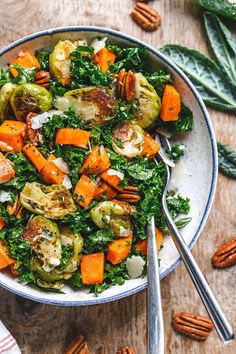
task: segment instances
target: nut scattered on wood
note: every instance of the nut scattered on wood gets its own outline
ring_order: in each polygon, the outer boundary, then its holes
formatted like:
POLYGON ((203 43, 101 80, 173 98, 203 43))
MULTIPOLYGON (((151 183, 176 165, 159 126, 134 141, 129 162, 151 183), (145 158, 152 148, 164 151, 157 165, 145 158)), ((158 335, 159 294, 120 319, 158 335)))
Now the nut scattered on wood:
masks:
POLYGON ((232 266, 236 264, 236 238, 234 238, 225 243, 217 249, 215 253, 212 258, 212 263, 214 267, 219 268, 224 268, 232 266))
POLYGON ((135 22, 143 29, 147 31, 153 31, 157 29, 160 26, 161 22, 161 18, 158 12, 147 4, 146 4, 142 2, 137 2, 134 8, 131 12, 130 15, 135 22))
POLYGON ((122 347, 118 350, 116 354, 135 354, 135 351, 131 348, 127 346, 124 346, 122 347))
POLYGON ((130 70, 127 73, 125 69, 122 69, 119 73, 117 77, 117 97, 120 98, 121 98, 129 103, 133 101, 135 94, 135 86, 136 78, 134 73, 130 70))
POLYGON ((35 76, 35 84, 39 85, 43 87, 48 88, 50 87, 50 73, 46 71, 38 71, 35 76))
POLYGON ((64 354, 89 354, 89 351, 87 343, 85 339, 82 335, 78 335, 69 345, 65 351, 64 354))
POLYGON ((213 329, 213 325, 212 321, 205 317, 189 313, 179 313, 174 316, 172 320, 173 327, 179 332, 180 332, 194 339, 203 340, 204 340, 209 336, 212 329, 213 329))

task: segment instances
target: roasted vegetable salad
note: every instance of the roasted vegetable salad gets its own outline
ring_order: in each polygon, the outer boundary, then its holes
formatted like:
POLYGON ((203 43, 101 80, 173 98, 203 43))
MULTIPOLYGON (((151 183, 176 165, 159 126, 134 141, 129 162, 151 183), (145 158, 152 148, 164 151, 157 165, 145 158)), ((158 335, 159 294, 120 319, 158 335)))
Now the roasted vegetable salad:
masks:
MULTIPOLYGON (((145 275, 147 251, 146 225, 151 216, 155 215, 158 248, 161 247, 166 226, 161 212, 160 199, 166 176, 164 163, 154 158, 160 148, 155 139, 157 128, 168 129, 172 132, 187 132, 192 129, 193 122, 192 113, 181 101, 181 97, 173 84, 169 73, 151 67, 147 52, 141 47, 122 48, 102 38, 95 38, 90 44, 81 39, 75 42, 68 40, 58 42, 51 51, 43 48, 34 53, 22 50, 0 73, 0 269, 10 269, 12 275, 27 283, 48 291, 60 291, 66 282, 75 288, 87 287, 96 294, 115 284, 122 285, 126 279, 145 275), (132 262, 135 258, 134 267, 141 263, 140 271, 132 271, 132 262)), ((170 192, 168 198, 169 209, 179 227, 186 225, 190 218, 180 216, 189 212, 189 199, 170 192)), ((176 160, 184 154, 184 146, 180 145, 166 153, 176 160)))

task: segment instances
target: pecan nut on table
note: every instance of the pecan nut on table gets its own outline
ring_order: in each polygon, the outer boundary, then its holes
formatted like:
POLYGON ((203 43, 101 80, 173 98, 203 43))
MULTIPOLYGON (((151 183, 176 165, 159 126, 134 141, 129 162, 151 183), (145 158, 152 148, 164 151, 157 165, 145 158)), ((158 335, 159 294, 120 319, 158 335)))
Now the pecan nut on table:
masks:
POLYGON ((161 18, 158 12, 150 6, 149 5, 142 2, 137 2, 134 8, 131 12, 130 15, 131 17, 143 30, 148 31, 153 31, 157 29, 160 26, 161 22, 161 18))
POLYGON ((203 340, 204 340, 209 336, 211 331, 213 328, 213 323, 208 318, 189 313, 179 313, 174 316, 172 320, 172 323, 175 330, 184 334, 194 339, 203 340))
POLYGON ((235 238, 228 241, 218 248, 212 258, 212 263, 214 267, 219 268, 224 268, 232 266, 235 264, 236 264, 236 238, 235 238))

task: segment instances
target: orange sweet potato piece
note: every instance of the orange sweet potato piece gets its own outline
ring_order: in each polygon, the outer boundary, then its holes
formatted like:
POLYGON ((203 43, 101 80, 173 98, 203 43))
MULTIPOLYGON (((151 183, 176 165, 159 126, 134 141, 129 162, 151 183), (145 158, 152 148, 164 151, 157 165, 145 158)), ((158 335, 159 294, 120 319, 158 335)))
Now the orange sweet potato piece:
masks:
POLYGON ((90 136, 90 132, 84 130, 78 129, 65 128, 61 128, 57 130, 56 139, 56 144, 67 145, 72 145, 80 147, 86 147, 88 144, 90 136))
POLYGON ((7 159, 6 159, 4 155, 0 152, 0 184, 4 183, 15 177, 15 172, 13 168, 12 163, 7 159))
POLYGON ((93 147, 91 152, 85 160, 81 168, 80 169, 80 173, 88 175, 93 174, 99 174, 106 170, 110 167, 110 162, 109 157, 104 147, 102 146, 97 146, 93 147))
POLYGON ((119 184, 121 180, 119 176, 115 175, 111 175, 109 174, 109 170, 107 170, 103 172, 100 176, 104 181, 117 190, 120 190, 121 192, 122 188, 118 186, 120 185, 119 184))
POLYGON ((156 142, 149 134, 145 132, 144 139, 143 147, 142 151, 141 156, 145 156, 149 159, 152 159, 156 154, 159 150, 160 148, 158 144, 156 142))
POLYGON ((0 127, 0 143, 2 142, 6 145, 5 146, 0 144, 0 149, 0 150, 4 151, 17 152, 21 152, 24 145, 24 138, 26 134, 27 128, 25 123, 19 121, 5 120, 0 127))
POLYGON ((162 100, 162 104, 161 108, 160 117, 163 121, 174 121, 178 120, 178 118, 181 108, 181 102, 179 93, 177 91, 174 86, 167 84, 165 87, 162 100))
MULTIPOLYGON (((143 254, 143 255, 147 256, 147 241, 146 239, 144 240, 138 240, 135 245, 139 253, 143 254)), ((157 247, 159 251, 163 242, 163 232, 156 228, 156 237, 157 247)))
POLYGON ((14 77, 18 76, 18 72, 13 66, 13 64, 17 64, 22 67, 29 68, 35 67, 38 69, 40 68, 40 64, 37 58, 32 54, 28 51, 23 51, 19 52, 18 56, 9 62, 10 66, 10 70, 12 74, 14 77))
POLYGON ((108 247, 107 260, 111 262, 114 266, 115 265, 120 263, 127 258, 130 252, 132 245, 132 237, 131 235, 129 236, 120 238, 109 244, 108 247))
POLYGON ((81 269, 82 283, 87 284, 96 284, 96 283, 100 284, 103 282, 104 276, 104 267, 105 259, 104 254, 103 252, 99 252, 93 254, 83 255, 81 261, 81 266, 80 264, 81 269))
POLYGON ((82 175, 78 182, 77 183, 74 192, 77 203, 81 205, 81 206, 85 208, 88 207, 94 198, 97 192, 98 188, 97 184, 91 179, 88 176, 82 175))
POLYGON ((103 182, 98 185, 98 188, 95 196, 94 199, 98 200, 102 200, 103 195, 104 196, 108 198, 107 199, 111 200, 117 196, 117 192, 111 187, 107 184, 107 183, 103 182))
POLYGON ((113 64, 115 61, 116 57, 115 53, 110 50, 107 48, 101 48, 97 53, 92 56, 92 60, 97 64, 98 64, 102 72, 106 72, 109 68, 111 63, 113 64))
POLYGON ((14 263, 14 259, 10 258, 9 256, 9 252, 7 244, 2 240, 0 240, 0 269, 6 268, 8 266, 13 263, 14 263))
POLYGON ((47 161, 40 152, 34 145, 32 145, 28 144, 24 146, 23 151, 26 156, 39 172, 44 168, 47 162, 47 161))
POLYGON ((65 174, 60 168, 56 166, 53 162, 49 161, 46 160, 46 163, 44 167, 40 170, 40 174, 41 174, 43 179, 45 183, 50 184, 62 184, 63 180, 64 180, 65 174))

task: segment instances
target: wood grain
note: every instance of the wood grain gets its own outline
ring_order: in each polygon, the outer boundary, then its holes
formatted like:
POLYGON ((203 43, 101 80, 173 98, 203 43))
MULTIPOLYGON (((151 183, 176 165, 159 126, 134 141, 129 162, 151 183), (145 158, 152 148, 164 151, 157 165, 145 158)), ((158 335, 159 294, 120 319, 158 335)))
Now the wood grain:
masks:
MULTIPOLYGON (((114 354, 120 345, 130 345, 136 349, 137 354, 144 354, 146 350, 146 293, 142 292, 129 298, 108 304, 81 308, 62 308, 39 304, 22 298, 1 289, 0 314, 1 320, 5 322, 16 338, 24 354, 60 354, 68 343, 79 333, 84 335, 88 340, 91 353, 114 354)), ((202 10, 190 0, 155 0, 152 5, 160 12, 162 19, 162 25, 160 29, 152 34, 143 32, 129 17, 129 13, 133 5, 133 0, 56 0, 52 1, 46 0, 1 0, 0 15, 0 42, 2 47, 21 37, 43 29, 68 25, 87 25, 106 26, 133 35, 156 48, 168 43, 178 43, 208 53, 208 47, 202 21, 202 10)), ((211 286, 232 324, 236 327, 236 320, 235 301, 236 297, 235 276, 235 267, 223 271, 213 270, 210 262, 210 258, 217 246, 234 236, 236 232, 235 204, 236 196, 236 182, 219 175, 219 179, 215 202, 209 219, 201 237, 194 248, 193 253, 199 263, 211 286)), ((204 315, 205 311, 197 294, 191 283, 182 264, 174 272, 162 281, 162 289, 165 327, 166 353, 171 354, 235 354, 235 343, 223 346, 214 330, 206 342, 202 343, 196 342, 175 333, 170 326, 172 314, 181 311, 192 311, 204 315)), ((211 117, 216 131, 217 138, 223 142, 230 143, 236 150, 236 136, 235 116, 210 110, 211 117)), ((228 22, 235 32, 235 24, 228 22)))

